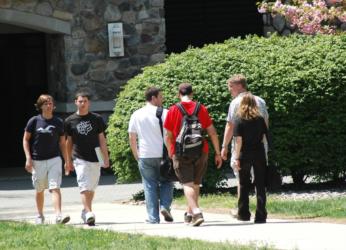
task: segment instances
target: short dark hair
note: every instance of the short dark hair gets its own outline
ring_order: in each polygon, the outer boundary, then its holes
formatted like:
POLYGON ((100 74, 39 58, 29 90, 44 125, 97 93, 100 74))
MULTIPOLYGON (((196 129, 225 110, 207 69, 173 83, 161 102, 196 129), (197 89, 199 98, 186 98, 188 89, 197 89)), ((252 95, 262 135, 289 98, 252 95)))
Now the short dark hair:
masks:
POLYGON ((146 91, 145 90, 145 95, 146 101, 150 102, 151 101, 153 96, 158 97, 158 95, 161 91, 161 89, 156 87, 148 87, 146 91))
POLYGON ((183 96, 189 95, 193 93, 192 85, 189 83, 181 83, 179 86, 179 94, 181 94, 183 96))
POLYGON ((90 92, 85 90, 79 90, 81 91, 77 91, 75 95, 75 100, 79 99, 77 98, 80 97, 86 97, 89 101, 91 97, 91 96, 90 92))

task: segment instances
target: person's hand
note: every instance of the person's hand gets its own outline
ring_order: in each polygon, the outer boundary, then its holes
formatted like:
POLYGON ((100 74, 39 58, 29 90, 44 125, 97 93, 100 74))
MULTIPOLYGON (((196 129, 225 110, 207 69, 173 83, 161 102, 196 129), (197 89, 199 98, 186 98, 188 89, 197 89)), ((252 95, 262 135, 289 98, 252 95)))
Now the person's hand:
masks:
POLYGON ((238 159, 239 160, 235 160, 235 164, 234 165, 237 171, 238 169, 238 172, 241 168, 240 164, 240 160, 238 159))
POLYGON ((70 172, 74 170, 74 167, 72 162, 65 162, 64 167, 65 171, 65 175, 67 176, 71 173, 70 172))
POLYGON ((135 159, 138 163, 139 159, 139 158, 137 154, 135 155, 134 156, 135 159))
POLYGON ((218 169, 222 166, 222 159, 220 154, 215 154, 215 164, 218 169))
POLYGON ((32 159, 27 159, 25 164, 25 168, 27 172, 32 173, 33 165, 32 159))
POLYGON ((223 147, 221 151, 221 155, 222 159, 226 161, 227 160, 228 152, 228 147, 223 147))
POLYGON ((70 170, 68 168, 66 162, 64 165, 64 172, 65 176, 68 176, 70 174, 70 170))
POLYGON ((110 164, 109 159, 105 159, 104 162, 103 166, 101 167, 105 168, 109 168, 110 166, 110 164))
POLYGON ((173 155, 170 150, 166 150, 168 151, 168 155, 170 159, 173 159, 173 155))

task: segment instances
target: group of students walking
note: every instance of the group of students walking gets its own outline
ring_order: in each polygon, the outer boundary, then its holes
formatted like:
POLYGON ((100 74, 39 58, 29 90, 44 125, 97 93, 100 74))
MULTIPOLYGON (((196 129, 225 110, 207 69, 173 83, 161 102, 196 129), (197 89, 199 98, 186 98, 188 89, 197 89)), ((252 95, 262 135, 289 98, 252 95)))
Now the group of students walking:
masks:
MULTIPOLYGON (((238 210, 236 214, 237 219, 248 222, 251 216, 249 208, 249 195, 252 176, 256 188, 257 206, 254 223, 265 223, 267 217, 265 183, 266 161, 266 137, 268 129, 268 113, 264 100, 248 92, 245 75, 233 75, 226 83, 233 98, 229 108, 222 146, 206 106, 193 100, 193 89, 190 83, 179 84, 178 94, 180 102, 161 112, 161 124, 158 115, 158 108, 162 109, 164 97, 162 91, 156 87, 149 87, 145 93, 146 105, 133 113, 130 118, 128 130, 130 146, 134 157, 137 161, 143 184, 147 214, 146 222, 152 224, 160 223, 160 213, 166 222, 172 222, 171 206, 173 198, 173 183, 159 174, 165 145, 172 161, 175 174, 182 185, 187 204, 184 219, 185 223, 194 226, 199 226, 205 221, 199 204, 200 187, 208 165, 209 146, 205 134, 210 138, 215 152, 215 166, 221 168, 223 160, 227 160, 229 143, 231 143, 231 165, 238 180, 238 210)), ((41 94, 36 103, 36 107, 40 114, 31 118, 26 125, 23 140, 23 146, 26 158, 25 169, 32 174, 33 185, 36 190, 37 224, 44 224, 44 190, 48 189, 52 194, 53 203, 56 215, 56 223, 65 225, 71 218, 62 213, 60 188, 62 176, 62 155, 66 175, 75 169, 83 206, 81 217, 83 222, 91 226, 95 224, 96 217, 92 210, 92 203, 100 175, 100 167, 109 167, 109 158, 105 135, 106 126, 101 116, 89 111, 90 97, 87 92, 78 92, 75 97, 76 112, 63 121, 52 114, 55 108, 53 96, 41 94)))
POLYGON ((211 141, 215 152, 215 166, 220 169, 223 160, 227 160, 228 154, 228 146, 232 141, 231 154, 231 165, 238 180, 238 207, 236 218, 242 221, 249 221, 251 216, 249 208, 249 195, 252 176, 256 188, 257 206, 254 223, 265 223, 267 216, 266 206, 265 175, 267 162, 266 149, 266 137, 268 129, 268 114, 265 102, 262 98, 253 95, 247 91, 247 83, 244 75, 238 74, 228 79, 227 86, 233 98, 229 108, 222 146, 220 147, 218 136, 210 116, 205 106, 193 100, 193 92, 192 85, 188 83, 179 84, 178 94, 180 102, 171 106, 168 111, 164 109, 162 114, 163 126, 165 130, 165 138, 162 137, 156 111, 163 103, 162 91, 156 87, 150 87, 145 91, 146 105, 133 113, 130 119, 128 131, 131 149, 138 164, 142 179, 148 217, 147 223, 160 223, 160 213, 168 223, 174 220, 171 214, 171 207, 173 192, 173 186, 171 182, 160 175, 160 164, 164 145, 167 146, 169 156, 172 160, 175 173, 179 181, 182 185, 187 203, 187 207, 184 216, 185 223, 194 226, 199 226, 205 221, 198 202, 202 179, 207 170, 209 149, 207 140, 204 136, 199 146, 198 135, 191 131, 201 129, 207 134, 211 141), (180 145, 184 133, 190 133, 190 144, 185 146, 186 152, 182 152, 180 145), (192 153, 188 153, 189 148, 197 148, 192 153), (191 130, 188 132, 185 128, 185 126, 191 130))

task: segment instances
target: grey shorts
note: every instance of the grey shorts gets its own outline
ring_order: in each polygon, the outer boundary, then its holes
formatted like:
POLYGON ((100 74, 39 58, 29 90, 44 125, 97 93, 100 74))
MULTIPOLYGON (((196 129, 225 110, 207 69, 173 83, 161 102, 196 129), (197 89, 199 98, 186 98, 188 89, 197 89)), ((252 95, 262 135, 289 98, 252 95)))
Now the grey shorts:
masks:
POLYGON ((98 185, 100 176, 100 164, 97 162, 91 162, 76 158, 73 162, 77 177, 77 181, 80 191, 80 192, 89 191, 95 191, 98 185))
POLYGON ((33 185, 37 192, 41 192, 48 188, 50 190, 55 189, 59 189, 61 185, 62 175, 62 161, 61 157, 56 157, 46 160, 34 160, 33 163, 32 179, 33 185))

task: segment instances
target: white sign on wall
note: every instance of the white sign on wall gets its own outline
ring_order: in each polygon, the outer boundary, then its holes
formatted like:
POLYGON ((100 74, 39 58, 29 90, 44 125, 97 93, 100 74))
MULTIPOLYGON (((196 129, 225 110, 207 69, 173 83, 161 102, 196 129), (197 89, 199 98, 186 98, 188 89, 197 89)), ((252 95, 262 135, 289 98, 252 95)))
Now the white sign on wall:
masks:
POLYGON ((109 56, 112 57, 117 57, 124 56, 124 52, 123 31, 123 27, 122 23, 108 23, 108 29, 109 49, 109 56))

